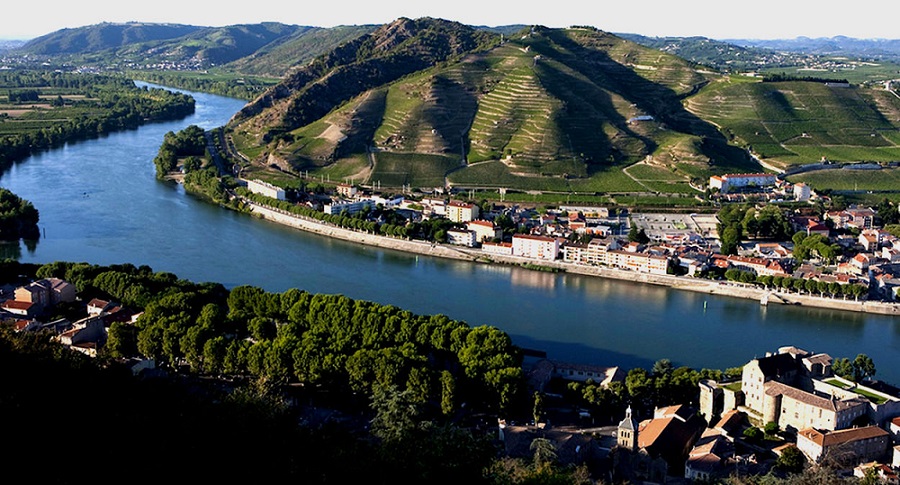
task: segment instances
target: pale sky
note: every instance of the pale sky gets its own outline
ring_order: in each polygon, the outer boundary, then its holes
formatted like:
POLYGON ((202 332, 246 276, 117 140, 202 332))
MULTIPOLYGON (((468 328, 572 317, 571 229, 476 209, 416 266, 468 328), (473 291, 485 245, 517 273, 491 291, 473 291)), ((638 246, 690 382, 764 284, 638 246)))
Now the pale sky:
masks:
POLYGON ((612 33, 633 33, 651 36, 702 36, 717 39, 740 38, 767 39, 779 38, 847 36, 861 38, 900 38, 900 2, 880 0, 840 3, 803 0, 760 0, 745 2, 722 0, 556 0, 507 2, 486 0, 444 0, 318 1, 252 0, 241 2, 202 2, 186 0, 125 1, 95 0, 49 0, 30 2, 14 0, 4 5, 0 19, 0 39, 31 39, 65 28, 81 27, 100 23, 133 21, 211 26, 258 23, 268 21, 299 25, 326 27, 341 25, 380 24, 400 18, 435 17, 467 24, 492 26, 516 24, 564 27, 575 25, 589 25, 612 33))

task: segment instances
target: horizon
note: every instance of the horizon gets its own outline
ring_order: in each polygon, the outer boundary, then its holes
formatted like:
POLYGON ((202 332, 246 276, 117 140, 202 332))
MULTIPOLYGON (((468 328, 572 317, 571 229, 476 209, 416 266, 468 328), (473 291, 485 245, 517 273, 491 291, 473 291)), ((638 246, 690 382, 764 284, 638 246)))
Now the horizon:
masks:
POLYGON ((883 0, 866 3, 866 9, 845 9, 837 16, 817 2, 779 2, 775 0, 761 0, 741 12, 723 9, 721 3, 710 0, 696 0, 687 5, 660 0, 649 0, 637 10, 623 4, 611 3, 588 9, 573 0, 554 2, 552 10, 538 4, 520 4, 513 7, 463 0, 450 4, 426 5, 406 0, 384 0, 378 4, 350 1, 341 9, 309 11, 299 9, 287 11, 273 0, 257 0, 252 11, 188 5, 170 0, 159 0, 151 11, 134 4, 124 3, 109 4, 98 0, 88 0, 75 4, 58 0, 49 0, 40 6, 53 14, 49 16, 35 16, 31 5, 19 2, 8 5, 0 22, 0 40, 30 40, 64 29, 72 29, 105 23, 121 24, 131 22, 155 24, 179 24, 203 27, 218 27, 269 22, 325 28, 343 25, 381 25, 402 17, 413 18, 430 17, 459 22, 471 26, 541 25, 548 27, 567 27, 575 25, 588 25, 610 33, 636 34, 651 37, 704 37, 712 39, 780 40, 801 38, 831 38, 841 36, 852 38, 896 40, 900 38, 893 20, 900 14, 900 5, 883 0), (639 15, 634 12, 653 12, 653 16, 639 15))

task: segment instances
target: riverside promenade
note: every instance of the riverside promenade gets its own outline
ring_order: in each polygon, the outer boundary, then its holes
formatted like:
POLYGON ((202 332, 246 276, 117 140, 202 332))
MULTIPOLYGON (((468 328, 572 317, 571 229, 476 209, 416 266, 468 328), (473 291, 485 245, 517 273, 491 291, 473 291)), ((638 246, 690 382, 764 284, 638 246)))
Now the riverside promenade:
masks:
POLYGON ((714 295, 727 296, 755 300, 759 302, 765 301, 770 305, 785 304, 886 315, 900 315, 900 305, 886 302, 846 300, 770 290, 747 284, 670 275, 658 275, 602 266, 595 266, 553 261, 537 260, 523 257, 488 254, 479 249, 383 236, 342 228, 243 199, 254 215, 264 219, 297 229, 360 244, 416 254, 488 264, 524 265, 528 263, 569 273, 671 287, 675 289, 714 295))

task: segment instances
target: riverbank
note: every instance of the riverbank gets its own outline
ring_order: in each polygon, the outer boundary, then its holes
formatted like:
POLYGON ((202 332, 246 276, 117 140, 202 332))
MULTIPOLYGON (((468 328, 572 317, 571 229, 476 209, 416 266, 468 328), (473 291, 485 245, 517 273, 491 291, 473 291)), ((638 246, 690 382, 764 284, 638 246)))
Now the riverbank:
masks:
POLYGON ((523 257, 489 254, 477 249, 381 236, 338 227, 245 200, 252 213, 261 218, 297 229, 360 244, 416 254, 481 263, 507 264, 521 266, 528 264, 539 264, 543 267, 554 268, 568 273, 671 287, 675 289, 714 295, 735 297, 773 304, 787 304, 846 311, 888 315, 900 315, 900 305, 884 302, 843 300, 769 290, 744 284, 670 275, 657 275, 601 266, 593 266, 555 261, 539 261, 523 257))

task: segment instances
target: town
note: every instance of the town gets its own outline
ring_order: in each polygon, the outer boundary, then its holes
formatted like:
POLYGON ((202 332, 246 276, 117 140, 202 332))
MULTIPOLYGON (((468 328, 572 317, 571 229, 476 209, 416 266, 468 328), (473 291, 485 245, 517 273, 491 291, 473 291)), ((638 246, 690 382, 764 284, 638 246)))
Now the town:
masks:
MULTIPOLYGON (((900 280, 894 276, 900 265, 900 244, 875 208, 853 206, 815 213, 821 198, 804 185, 786 185, 771 174, 730 174, 710 179, 715 196, 748 198, 739 220, 771 225, 776 213, 785 216, 780 234, 791 238, 740 238, 727 255, 723 236, 732 213, 638 213, 626 209, 568 205, 540 208, 482 202, 438 195, 415 198, 395 194, 377 195, 350 184, 336 184, 334 193, 319 191, 300 195, 258 180, 248 180, 234 192, 237 199, 275 221, 302 219, 335 233, 338 229, 367 238, 409 242, 429 230, 433 240, 416 242, 426 255, 445 247, 475 261, 524 265, 534 270, 604 269, 626 275, 626 279, 672 284, 667 278, 703 281, 734 296, 742 288, 758 288, 764 296, 760 303, 863 302, 893 313, 900 280), (760 201, 761 196, 809 204, 809 210, 771 211, 778 203, 760 201), (386 235, 375 235, 385 225, 393 227, 386 235)), ((559 464, 587 465, 595 475, 637 483, 709 482, 735 475, 752 476, 776 471, 783 473, 827 467, 828 472, 896 482, 900 457, 900 389, 873 379, 875 365, 862 354, 852 361, 786 346, 725 372, 690 373, 694 391, 682 396, 660 391, 653 400, 642 399, 636 376, 645 375, 664 382, 679 371, 663 365, 650 371, 598 365, 578 365, 530 355, 522 365, 531 392, 541 397, 541 409, 528 424, 498 415, 495 439, 510 457, 529 457, 536 439, 550 440, 559 464), (618 396, 618 405, 599 404, 588 395, 618 396)), ((140 326, 142 309, 114 301, 95 288, 79 294, 75 284, 55 276, 3 287, 0 318, 19 332, 49 332, 59 344, 93 357, 103 355, 112 326, 140 326)), ((128 361, 134 375, 161 371, 152 357, 128 361)), ((749 232, 767 232, 748 223, 749 232)))
POLYGON ((895 304, 900 286, 900 244, 894 222, 897 208, 887 203, 890 214, 879 214, 877 208, 851 205, 836 209, 804 183, 789 184, 771 173, 714 175, 709 182, 710 197, 723 203, 720 213, 637 213, 625 208, 566 205, 541 208, 473 200, 462 191, 457 197, 433 195, 412 198, 400 194, 378 195, 346 183, 336 184, 333 193, 292 195, 296 202, 289 202, 286 190, 259 180, 245 180, 242 199, 255 213, 303 229, 303 225, 292 224, 291 216, 310 218, 314 214, 324 224, 340 226, 368 237, 342 233, 351 240, 372 243, 371 234, 388 236, 384 239, 427 240, 431 245, 404 245, 396 249, 426 252, 435 256, 434 244, 456 248, 451 256, 486 262, 502 262, 593 274, 633 278, 634 273, 642 274, 642 281, 677 286, 687 278, 708 283, 703 291, 714 293, 715 284, 725 281, 733 286, 759 290, 746 293, 751 299, 847 309, 836 302, 866 302, 851 309, 891 314, 900 310, 895 304), (723 212, 740 206, 739 220, 722 221, 723 212), (269 210, 274 204, 285 212, 276 214, 269 210), (376 229, 382 226, 392 227, 389 233, 376 229), (784 201, 793 203, 789 208, 781 208, 784 201), (422 231, 423 224, 437 230, 422 231))
MULTIPOLYGON (((505 457, 539 461, 534 443, 543 443, 551 447, 545 458, 561 466, 583 466, 594 476, 617 483, 713 483, 731 477, 761 476, 766 474, 825 473, 876 481, 868 483, 897 483, 900 466, 900 389, 874 378, 876 366, 864 353, 851 360, 786 345, 725 371, 678 369, 662 358, 650 370, 571 364, 531 353, 524 360, 521 367, 528 386, 524 396, 534 396, 534 412, 528 423, 500 413, 490 435, 505 457)), ((61 345, 92 357, 103 355, 114 326, 141 326, 142 310, 94 296, 104 292, 94 288, 78 293, 74 284, 56 277, 45 277, 15 288, 3 286, 5 322, 19 333, 47 332, 61 345)), ((143 379, 188 372, 187 355, 160 367, 155 358, 117 358, 133 375, 143 379)), ((93 284, 116 287, 115 270, 100 268, 93 284)), ((162 274, 153 277, 173 283, 174 276, 162 274)), ((69 271, 77 275, 77 266, 69 266, 69 271)))

